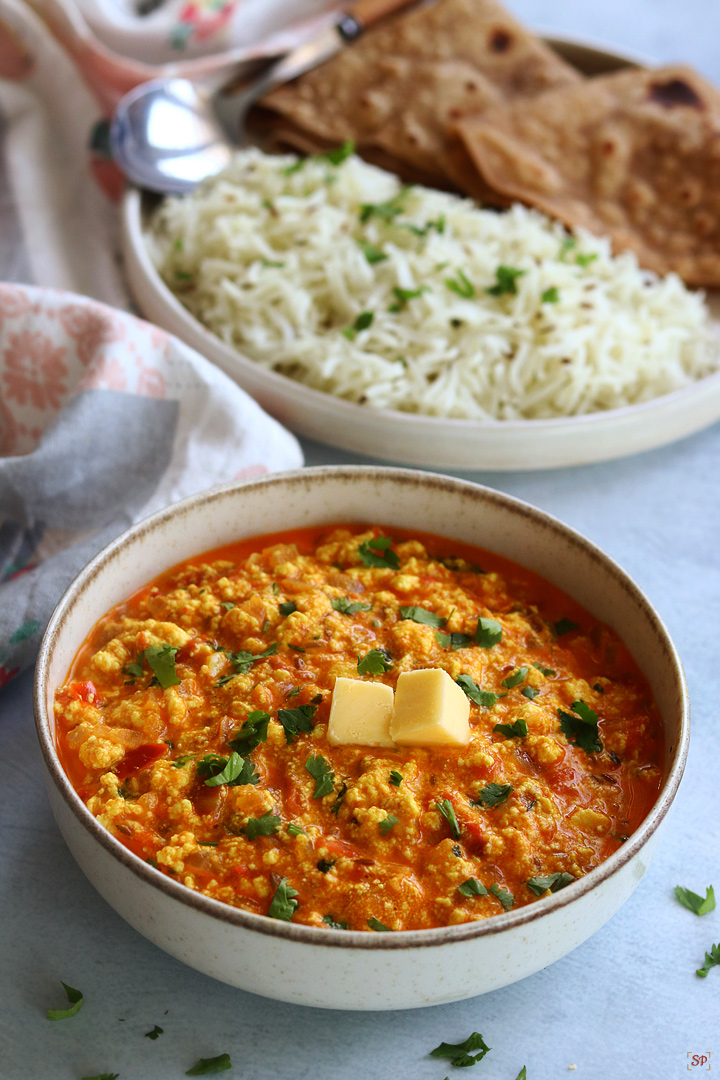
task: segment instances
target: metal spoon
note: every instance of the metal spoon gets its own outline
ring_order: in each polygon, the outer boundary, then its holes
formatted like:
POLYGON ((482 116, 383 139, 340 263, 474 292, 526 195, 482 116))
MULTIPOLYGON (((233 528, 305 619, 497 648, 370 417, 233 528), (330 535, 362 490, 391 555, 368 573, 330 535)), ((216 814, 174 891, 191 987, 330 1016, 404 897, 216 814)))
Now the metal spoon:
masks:
POLYGON ((223 123, 219 121, 216 95, 233 81, 233 71, 226 69, 211 79, 196 83, 180 78, 157 79, 140 85, 122 98, 112 121, 110 134, 113 157, 126 176, 137 185, 155 192, 181 194, 193 189, 200 181, 216 174, 228 165, 236 147, 245 144, 244 120, 250 107, 273 89, 318 66, 360 36, 370 24, 418 0, 359 0, 319 35, 275 62, 244 90, 223 99, 223 123))

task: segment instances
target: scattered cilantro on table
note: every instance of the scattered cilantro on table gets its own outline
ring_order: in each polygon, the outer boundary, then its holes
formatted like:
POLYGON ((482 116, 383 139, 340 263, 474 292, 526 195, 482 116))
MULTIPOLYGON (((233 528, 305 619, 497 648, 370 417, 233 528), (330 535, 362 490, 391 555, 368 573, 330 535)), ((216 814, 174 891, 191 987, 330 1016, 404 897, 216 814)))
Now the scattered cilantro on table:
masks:
POLYGON ((164 1029, 163 1029, 156 1024, 152 1030, 145 1033, 145 1037, 150 1039, 154 1041, 158 1039, 160 1035, 164 1033, 164 1029))
POLYGON ((695 971, 699 977, 705 978, 713 966, 720 966, 720 943, 712 946, 710 952, 706 952, 703 966, 695 971))
POLYGON ((429 1057, 448 1059, 453 1066, 460 1067, 468 1067, 477 1063, 489 1053, 491 1048, 487 1046, 481 1034, 473 1032, 463 1043, 451 1044, 443 1042, 430 1053, 429 1057))
POLYGON ((226 1053, 210 1058, 202 1058, 190 1069, 184 1074, 190 1076, 205 1075, 218 1072, 230 1070, 232 1066, 230 1056, 226 1053))
POLYGON ((705 898, 691 891, 680 886, 675 887, 675 895, 680 904, 700 917, 716 909, 716 904, 713 886, 711 884, 706 890, 705 898))
POLYGON ((46 1015, 48 1020, 54 1021, 68 1018, 77 1014, 83 1005, 83 995, 81 991, 77 990, 62 982, 64 988, 69 1002, 69 1007, 63 1009, 47 1010, 46 1015))

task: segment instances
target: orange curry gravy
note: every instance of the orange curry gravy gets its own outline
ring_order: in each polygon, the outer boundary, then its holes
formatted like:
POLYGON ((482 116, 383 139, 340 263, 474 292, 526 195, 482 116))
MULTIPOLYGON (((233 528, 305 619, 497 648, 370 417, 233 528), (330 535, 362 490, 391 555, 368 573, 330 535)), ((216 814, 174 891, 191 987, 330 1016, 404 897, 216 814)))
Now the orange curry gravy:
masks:
POLYGON ((662 726, 647 684, 621 640, 555 587, 502 557, 443 538, 391 528, 344 525, 300 530, 241 542, 177 565, 111 612, 93 629, 56 701, 58 751, 66 771, 93 815, 132 852, 184 885, 244 910, 320 927, 403 930, 468 922, 527 904, 587 873, 614 852, 650 811, 662 781, 662 726), (379 748, 328 745, 326 730, 335 677, 378 679, 394 687, 400 672, 436 666, 486 693, 470 703, 471 742, 462 748, 379 748), (503 638, 490 645, 475 642, 479 617, 499 622, 503 638), (400 607, 422 608, 445 621, 440 628, 401 616, 400 607), (357 663, 375 649, 389 670, 360 675, 357 663), (392 548, 367 545, 381 536, 392 537, 392 548))

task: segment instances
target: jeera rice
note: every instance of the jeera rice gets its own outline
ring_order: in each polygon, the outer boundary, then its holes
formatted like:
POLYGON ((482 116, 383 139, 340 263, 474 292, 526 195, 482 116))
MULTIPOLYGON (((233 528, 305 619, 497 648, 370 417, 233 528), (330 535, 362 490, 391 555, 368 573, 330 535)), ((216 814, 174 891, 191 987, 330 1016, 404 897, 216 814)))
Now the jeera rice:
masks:
POLYGON ((371 407, 446 417, 507 420, 570 416, 636 404, 681 388, 718 367, 718 349, 702 294, 689 291, 674 273, 662 279, 639 268, 633 253, 612 256, 608 240, 583 233, 569 235, 559 223, 517 204, 505 213, 481 209, 469 200, 421 187, 403 187, 396 177, 343 152, 303 160, 249 149, 238 153, 228 170, 187 197, 165 199, 152 219, 147 243, 162 278, 191 313, 222 340, 262 366, 339 397, 371 407))

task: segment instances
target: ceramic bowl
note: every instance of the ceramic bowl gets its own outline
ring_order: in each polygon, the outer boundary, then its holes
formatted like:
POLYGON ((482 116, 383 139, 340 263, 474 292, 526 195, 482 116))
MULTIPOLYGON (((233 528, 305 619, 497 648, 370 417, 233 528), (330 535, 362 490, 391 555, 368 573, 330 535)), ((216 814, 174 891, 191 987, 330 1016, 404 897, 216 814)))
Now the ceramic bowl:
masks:
POLYGON ((543 512, 501 493, 460 480, 411 470, 351 466, 308 469, 228 486, 192 497, 150 517, 113 542, 88 565, 63 597, 49 624, 38 658, 35 687, 36 719, 53 813, 69 848, 93 885, 118 913, 155 944, 195 968, 232 985, 278 1000, 339 1009, 397 1009, 445 1003, 494 990, 538 971, 582 943, 615 913, 644 876, 656 846, 660 827, 676 794, 688 748, 688 706, 684 676, 676 650, 655 610, 629 577, 610 559, 580 535, 543 512), (343 521, 369 522, 432 532, 488 548, 530 568, 562 588, 623 638, 651 685, 665 730, 665 780, 654 808, 622 848, 585 877, 556 894, 488 920, 435 929, 380 934, 348 932, 289 924, 232 908, 197 893, 161 874, 116 841, 88 811, 62 771, 55 748, 52 701, 88 631, 109 609, 170 566, 203 551, 241 539, 287 529, 343 521))

